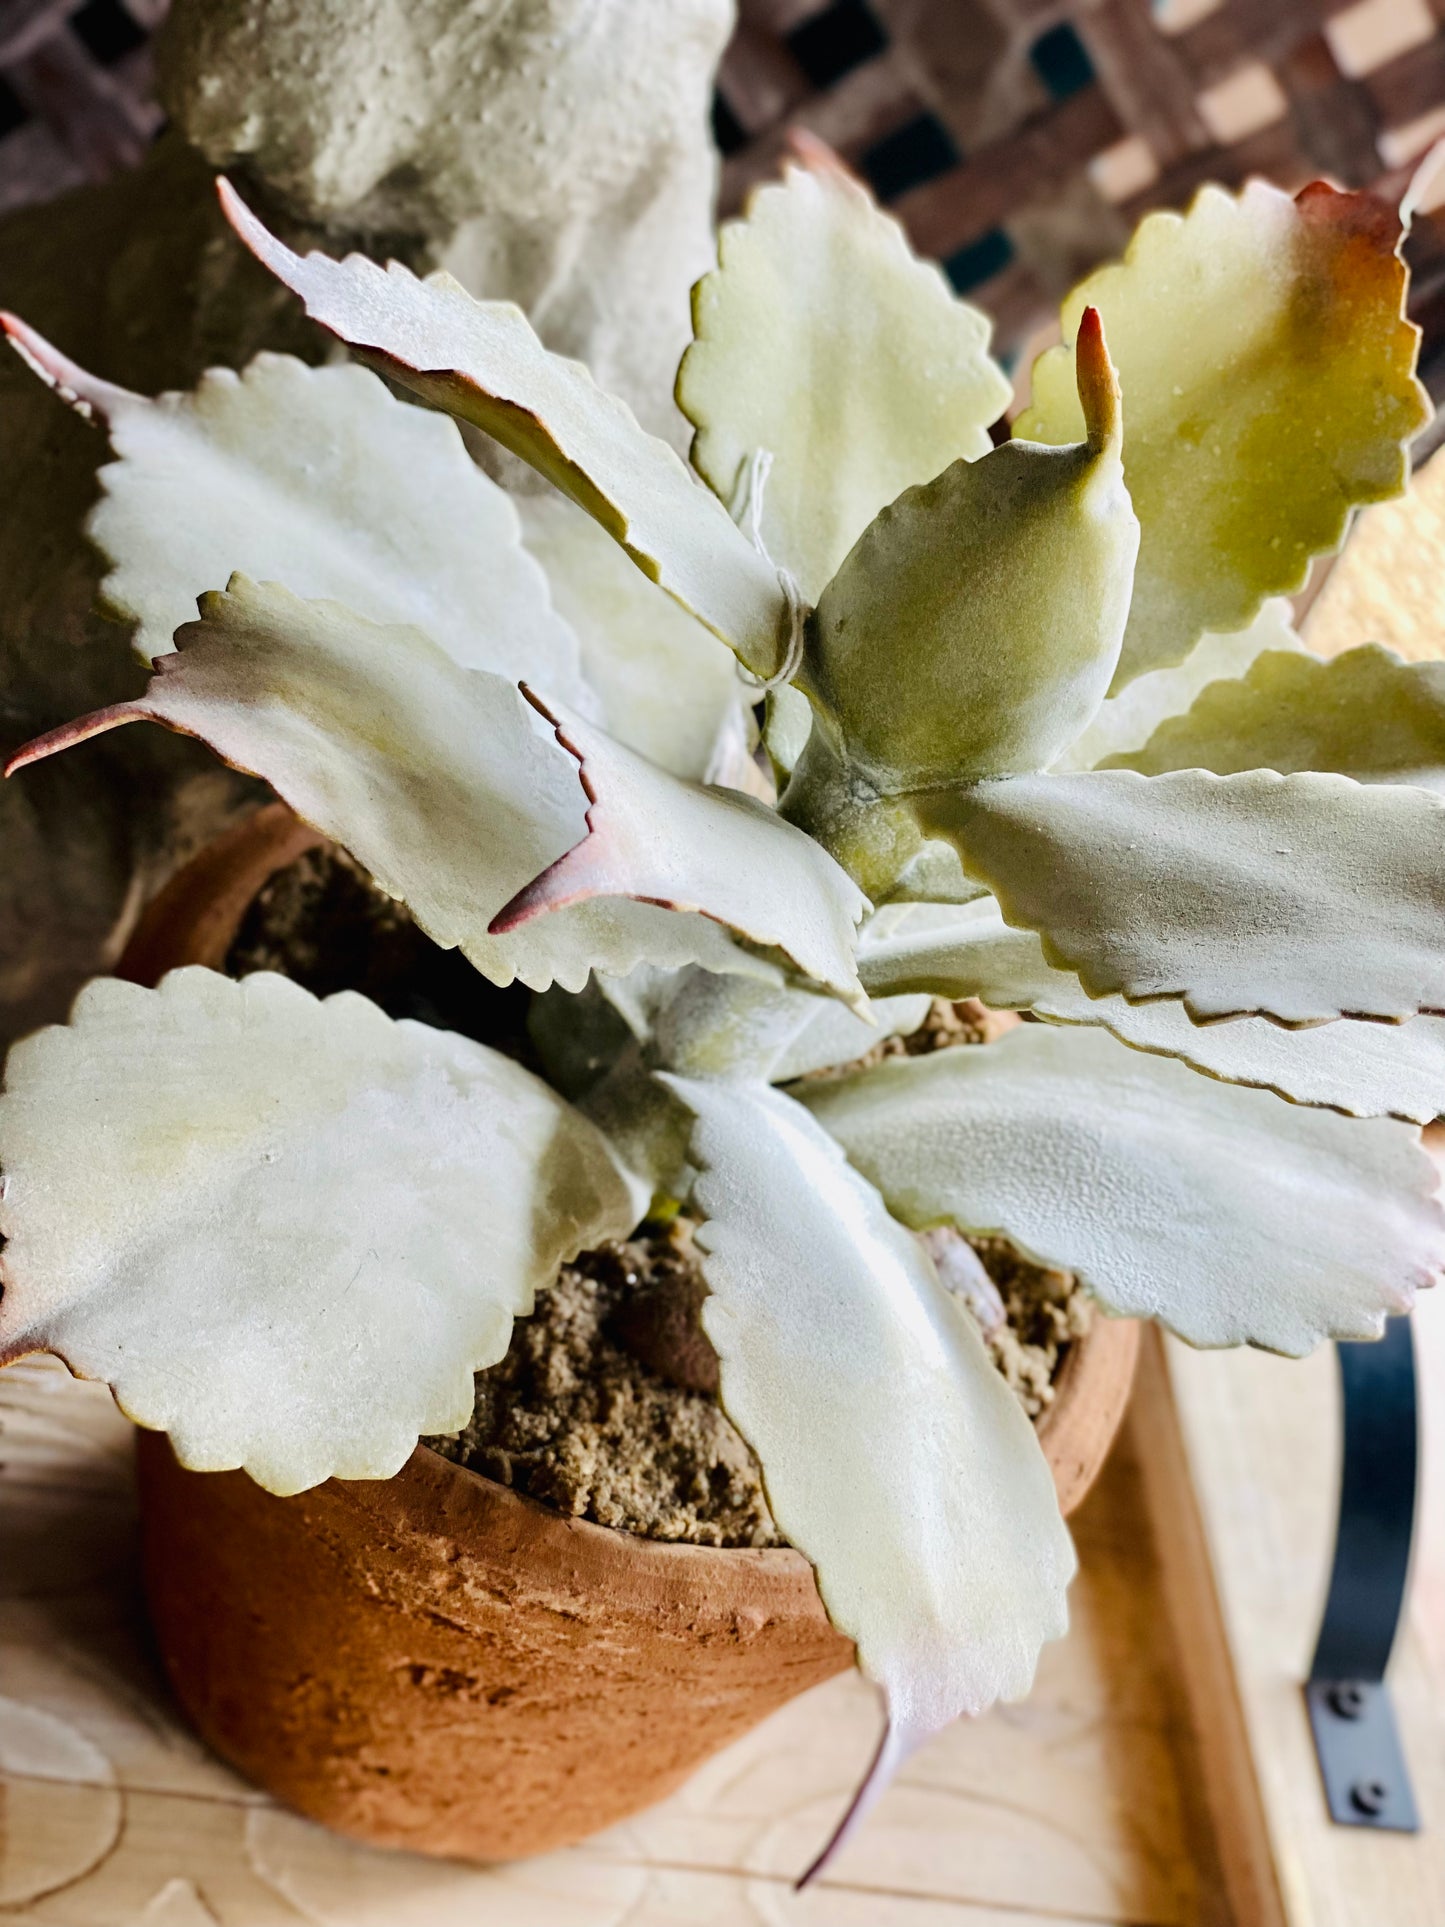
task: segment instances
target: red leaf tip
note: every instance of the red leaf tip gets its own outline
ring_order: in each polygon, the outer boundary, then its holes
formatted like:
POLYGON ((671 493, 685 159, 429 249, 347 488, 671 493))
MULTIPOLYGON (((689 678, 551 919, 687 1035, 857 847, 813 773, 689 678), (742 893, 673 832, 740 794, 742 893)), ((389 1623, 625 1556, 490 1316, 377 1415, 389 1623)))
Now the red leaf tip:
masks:
POLYGON ((1099 310, 1091 304, 1081 316, 1075 343, 1076 382, 1080 403, 1085 417, 1088 445, 1096 452, 1118 448, 1121 437, 1121 392, 1116 369, 1110 357, 1099 310))
POLYGON ((575 872, 587 870, 587 859, 578 854, 587 850, 596 827, 592 814, 598 798, 588 775, 583 748, 569 736, 567 722, 524 680, 517 685, 523 698, 551 728, 559 746, 573 758, 587 805, 582 838, 506 902, 488 925, 488 935, 507 935, 535 917, 595 892, 583 876, 580 880, 575 872))
POLYGON ((805 126, 791 126, 785 135, 785 153, 790 160, 816 175, 842 181, 853 187, 861 187, 862 183, 834 147, 805 126))
POLYGON ((256 216, 225 176, 217 176, 215 184, 217 196, 226 220, 243 244, 258 260, 287 285, 292 285, 282 266, 290 268, 299 265, 299 257, 268 230, 264 223, 256 216))
POLYGON ((25 743, 13 753, 3 767, 3 775, 8 778, 22 769, 115 728, 147 719, 146 712, 133 703, 120 703, 102 709, 57 727, 25 743))
POLYGON ((915 1733, 897 1725, 889 1718, 886 1722, 877 1748, 866 1774, 825 1846, 795 1883, 795 1891, 802 1891, 818 1877, 857 1830, 866 1816, 888 1788, 895 1776, 926 1735, 915 1733))
POLYGON ((122 387, 93 376, 66 356, 37 331, 12 312, 0 310, 0 328, 10 345, 31 370, 84 418, 109 422, 124 405, 137 403, 138 398, 122 387))

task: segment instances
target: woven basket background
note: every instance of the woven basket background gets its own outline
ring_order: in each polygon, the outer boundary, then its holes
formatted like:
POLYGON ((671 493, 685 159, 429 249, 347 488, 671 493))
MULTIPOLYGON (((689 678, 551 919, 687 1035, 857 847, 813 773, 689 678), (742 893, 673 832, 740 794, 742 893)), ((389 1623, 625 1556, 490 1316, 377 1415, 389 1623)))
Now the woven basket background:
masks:
MULTIPOLYGON (((792 126, 808 127, 838 149, 905 221, 916 245, 997 318, 999 350, 1013 359, 1081 271, 1118 253, 1137 215, 1151 206, 1182 206, 1204 179, 1235 183, 1256 172, 1292 187, 1319 173, 1351 186, 1397 180, 1445 129, 1445 0, 1067 0, 740 0, 740 25, 722 67, 714 121, 724 161, 724 209, 737 207, 751 183, 773 172, 792 126)), ((0 0, 0 213, 133 163, 159 126, 147 43, 167 0, 0 0)), ((1427 328, 1427 375, 1445 358, 1445 213, 1420 219, 1410 245, 1417 317, 1427 328)))

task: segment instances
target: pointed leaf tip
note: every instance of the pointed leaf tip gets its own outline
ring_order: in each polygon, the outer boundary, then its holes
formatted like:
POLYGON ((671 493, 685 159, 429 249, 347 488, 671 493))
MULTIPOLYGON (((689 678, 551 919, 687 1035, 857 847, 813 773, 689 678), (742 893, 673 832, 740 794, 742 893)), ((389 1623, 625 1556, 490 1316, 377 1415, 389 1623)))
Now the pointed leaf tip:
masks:
POLYGON ((217 196, 226 220, 249 250, 268 267, 273 267, 278 259, 298 260, 294 253, 275 237, 253 213, 227 178, 220 174, 215 181, 217 196))
POLYGON ((490 924, 491 935, 507 934, 543 914, 586 899, 616 897, 699 914, 764 947, 783 951, 797 968, 855 1007, 866 1007, 853 955, 857 927, 868 907, 867 900, 843 870, 815 842, 755 799, 733 790, 683 782, 524 685, 527 701, 553 728, 558 743, 575 759, 587 803, 585 835, 508 901, 490 924))
POLYGON ((23 362, 83 418, 108 423, 120 409, 139 400, 129 390, 89 374, 14 313, 0 310, 0 330, 23 362))
POLYGON ((785 134, 785 151, 788 160, 816 174, 836 178, 858 189, 862 185, 857 176, 834 147, 811 130, 802 126, 791 126, 785 134))
POLYGON ((1105 340, 1102 318, 1097 307, 1088 306, 1081 317, 1075 347, 1077 389, 1085 421, 1087 442, 1092 452, 1099 453, 1107 449, 1118 450, 1122 437, 1120 382, 1105 340))
POLYGON ((926 1735, 908 1733, 890 1718, 886 1720, 877 1748, 866 1774, 823 1848, 795 1883, 794 1892, 802 1892, 825 1870, 856 1832, 926 1735))
POLYGON ((552 728, 557 744, 573 758, 587 805, 584 814, 585 836, 520 890, 492 917, 487 934, 502 937, 540 916, 594 893, 588 879, 598 860, 593 838, 600 833, 595 814, 598 798, 587 769, 585 752, 569 734, 566 719, 547 705, 526 682, 517 684, 522 696, 552 728))
POLYGON ((30 766, 118 727, 146 719, 146 712, 135 703, 126 702, 108 706, 55 728, 21 745, 3 765, 3 775, 7 778, 30 766))

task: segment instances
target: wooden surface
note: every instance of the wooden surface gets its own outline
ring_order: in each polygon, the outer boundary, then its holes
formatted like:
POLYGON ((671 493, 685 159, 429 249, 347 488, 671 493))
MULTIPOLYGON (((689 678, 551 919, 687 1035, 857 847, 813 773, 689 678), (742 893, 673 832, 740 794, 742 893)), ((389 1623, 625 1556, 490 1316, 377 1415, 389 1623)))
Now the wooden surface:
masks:
POLYGON ((1328 1570, 1338 1446, 1336 1374, 1328 1351, 1301 1365, 1250 1353, 1198 1354, 1150 1340, 1120 1448, 1074 1523, 1082 1560, 1069 1639, 1047 1650, 1032 1699, 946 1733, 918 1757, 823 1885, 797 1898, 788 1882, 823 1837, 875 1732, 870 1693, 851 1677, 809 1694, 709 1766, 672 1802, 582 1847, 520 1868, 480 1870, 355 1847, 281 1811, 207 1756, 178 1724, 152 1666, 136 1586, 129 1433, 104 1394, 38 1362, 0 1374, 0 1917, 67 1927, 284 1927, 795 1927, 1441 1927, 1445 1914, 1445 1396, 1445 1295, 1417 1315, 1426 1401, 1426 1477, 1412 1616, 1392 1677, 1426 1832, 1416 1839, 1332 1828, 1326 1819, 1300 1694, 1328 1570))
MULTIPOLYGON (((1281 1918, 1291 1927, 1440 1927, 1445 1921, 1445 1292, 1426 1293, 1415 1316, 1424 1422, 1422 1492, 1409 1614, 1391 1664, 1390 1684, 1422 1822, 1418 1837, 1332 1826, 1323 1805, 1301 1689, 1317 1633, 1333 1544, 1339 1437, 1337 1372, 1328 1350, 1296 1363, 1255 1353, 1201 1354, 1171 1342, 1167 1348, 1167 1389, 1190 1468, 1205 1556, 1201 1564, 1188 1545, 1191 1521, 1176 1509, 1177 1488, 1168 1482, 1169 1508, 1157 1507, 1168 1591, 1195 1690, 1196 1719, 1207 1751, 1211 1718, 1230 1724, 1230 1683, 1202 1650, 1216 1625, 1223 1634, 1246 1746, 1237 1770, 1255 1777, 1267 1851, 1277 1873, 1280 1913, 1263 1917, 1268 1927, 1281 1918)), ((1148 1423, 1150 1376, 1135 1421, 1148 1423)), ((1225 1825, 1226 1858, 1239 1835, 1225 1825)), ((1231 1743, 1225 1735, 1215 1745, 1226 1756, 1231 1743)), ((1210 1775, 1219 1814, 1219 1777, 1210 1775)))
POLYGON ((672 1802, 582 1848, 513 1870, 476 1870, 354 1847, 278 1810, 205 1755, 177 1724, 151 1666, 135 1584, 128 1431, 103 1393, 30 1362, 0 1376, 0 1917, 71 1927, 274 1927, 299 1921, 359 1927, 755 1927, 1228 1927, 1220 1877, 1183 1702, 1179 1652, 1158 1607, 1159 1586, 1139 1471, 1139 1438, 1127 1431, 1103 1481, 1075 1521, 1083 1564, 1069 1640, 1048 1650, 1033 1699, 947 1733, 919 1756, 823 1886, 795 1898, 788 1883, 824 1837, 873 1738, 876 1716, 870 1692, 851 1676, 817 1690, 711 1764, 672 1802))

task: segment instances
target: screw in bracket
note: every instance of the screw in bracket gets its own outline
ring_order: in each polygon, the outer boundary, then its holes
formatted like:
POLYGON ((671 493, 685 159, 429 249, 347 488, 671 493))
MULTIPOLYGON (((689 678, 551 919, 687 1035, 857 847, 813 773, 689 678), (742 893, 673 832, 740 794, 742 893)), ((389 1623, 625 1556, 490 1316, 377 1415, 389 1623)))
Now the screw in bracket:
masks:
POLYGON ((1331 1710, 1340 1718, 1353 1721, 1363 1717, 1366 1704, 1366 1695, 1364 1687, 1356 1681, 1338 1682, 1330 1688, 1327 1698, 1331 1710))
POLYGON ((1351 1803, 1365 1817, 1377 1817, 1383 1812, 1389 1796, 1389 1787, 1380 1780, 1358 1781, 1351 1786, 1349 1795, 1351 1803))

